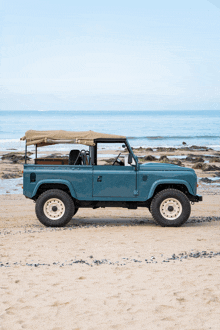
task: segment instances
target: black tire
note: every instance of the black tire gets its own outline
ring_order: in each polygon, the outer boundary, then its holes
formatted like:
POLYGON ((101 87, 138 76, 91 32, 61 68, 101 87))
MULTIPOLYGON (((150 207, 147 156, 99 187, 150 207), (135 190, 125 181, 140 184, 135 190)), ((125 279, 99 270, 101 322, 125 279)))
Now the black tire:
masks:
POLYGON ((79 208, 75 207, 75 211, 74 211, 73 215, 74 217, 77 212, 78 212, 79 208))
POLYGON ((65 192, 61 190, 57 189, 51 189, 41 194, 38 198, 36 202, 35 212, 40 222, 44 225, 48 227, 61 227, 66 225, 72 218, 75 211, 75 206, 73 201, 71 197, 65 192))
POLYGON ((186 195, 182 192, 178 190, 174 189, 165 189, 157 194, 153 199, 151 203, 150 209, 153 217, 155 221, 159 224, 164 227, 176 227, 180 226, 185 223, 188 219, 190 215, 191 211, 191 207, 190 202, 186 195))

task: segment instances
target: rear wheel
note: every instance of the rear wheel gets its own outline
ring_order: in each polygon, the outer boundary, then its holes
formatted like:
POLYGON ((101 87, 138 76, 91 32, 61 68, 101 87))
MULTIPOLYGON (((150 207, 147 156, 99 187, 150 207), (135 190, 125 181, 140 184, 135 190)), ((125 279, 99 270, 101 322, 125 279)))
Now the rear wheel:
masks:
POLYGON ((57 189, 48 190, 40 195, 36 202, 36 209, 35 207, 36 214, 40 222, 46 226, 51 227, 61 227, 66 225, 72 218, 76 210, 73 201, 69 195, 65 192, 61 190, 57 189))
POLYGON ((180 191, 175 189, 165 189, 157 194, 153 199, 150 208, 152 215, 156 222, 162 226, 166 226, 171 227, 171 226, 176 227, 180 226, 186 222, 190 216, 191 210, 190 202, 186 195, 180 191))

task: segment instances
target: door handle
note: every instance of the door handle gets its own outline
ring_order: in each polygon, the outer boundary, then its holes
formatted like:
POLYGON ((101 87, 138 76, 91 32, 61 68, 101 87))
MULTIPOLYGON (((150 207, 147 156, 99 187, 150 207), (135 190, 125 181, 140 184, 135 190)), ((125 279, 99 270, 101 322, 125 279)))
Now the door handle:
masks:
POLYGON ((98 176, 97 181, 98 182, 102 182, 102 176, 98 176))

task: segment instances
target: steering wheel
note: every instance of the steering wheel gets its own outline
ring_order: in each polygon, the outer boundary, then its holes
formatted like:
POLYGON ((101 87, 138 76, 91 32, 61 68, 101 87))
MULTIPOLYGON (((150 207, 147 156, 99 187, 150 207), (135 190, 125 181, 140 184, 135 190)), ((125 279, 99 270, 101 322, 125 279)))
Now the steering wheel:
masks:
POLYGON ((120 157, 121 153, 122 152, 120 152, 114 161, 112 165, 113 167, 117 162, 118 164, 122 163, 118 158, 120 157))

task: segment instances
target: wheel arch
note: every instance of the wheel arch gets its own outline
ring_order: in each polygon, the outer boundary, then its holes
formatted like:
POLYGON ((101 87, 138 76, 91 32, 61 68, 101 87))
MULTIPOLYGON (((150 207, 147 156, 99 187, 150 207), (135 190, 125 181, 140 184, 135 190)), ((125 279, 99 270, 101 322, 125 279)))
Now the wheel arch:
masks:
POLYGON ((39 181, 35 188, 33 192, 32 198, 35 200, 44 192, 51 189, 58 189, 66 192, 74 199, 76 199, 76 194, 74 189, 68 180, 43 180, 43 181, 39 181))
POLYGON ((152 186, 149 193, 148 198, 148 199, 152 199, 156 194, 163 190, 168 189, 176 189, 182 192, 187 196, 194 195, 191 187, 187 182, 183 180, 179 181, 173 181, 175 180, 167 182, 168 181, 156 181, 152 186))

